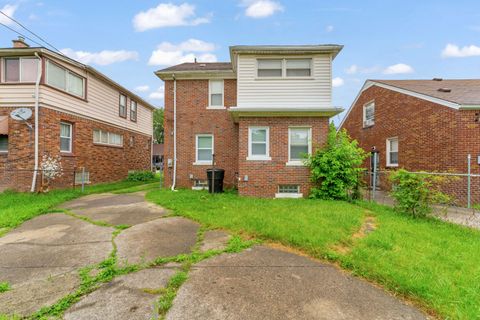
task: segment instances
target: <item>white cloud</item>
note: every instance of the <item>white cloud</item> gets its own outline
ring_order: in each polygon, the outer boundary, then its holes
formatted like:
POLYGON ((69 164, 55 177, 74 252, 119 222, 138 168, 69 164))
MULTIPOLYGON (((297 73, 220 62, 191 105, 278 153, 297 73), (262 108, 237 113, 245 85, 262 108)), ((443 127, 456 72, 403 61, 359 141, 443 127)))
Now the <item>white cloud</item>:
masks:
POLYGON ((326 32, 329 33, 333 31, 334 30, 334 26, 332 25, 328 25, 325 29, 326 32))
POLYGON ((404 74, 413 73, 414 71, 414 69, 410 66, 406 64, 400 63, 398 64, 397 64, 389 66, 385 69, 383 71, 384 74, 404 74))
POLYGON ((164 98, 164 86, 160 86, 157 90, 149 94, 149 98, 155 100, 163 100, 164 98))
POLYGON ((241 4, 242 6, 246 7, 245 11, 245 15, 252 18, 265 18, 270 16, 276 13, 276 12, 280 12, 284 10, 283 6, 278 2, 271 0, 243 0, 241 4))
POLYGON ((157 7, 151 8, 146 11, 140 12, 133 17, 133 24, 136 31, 144 31, 157 28, 180 26, 194 26, 210 22, 211 16, 200 17, 196 17, 195 6, 187 3, 184 3, 180 5, 176 5, 171 3, 160 3, 157 7))
POLYGON ((450 58, 452 57, 459 58, 476 56, 480 56, 480 47, 474 45, 466 46, 465 46, 461 48, 458 46, 454 44, 447 44, 445 48, 443 49, 442 53, 442 57, 445 58, 450 58))
POLYGON ((344 71, 348 74, 354 74, 358 72, 358 66, 354 64, 352 65, 344 71))
MULTIPOLYGON (((18 7, 17 5, 13 5, 7 4, 2 8, 1 7, 0 11, 9 16, 13 18, 13 16, 18 7)), ((0 23, 7 25, 10 25, 14 23, 13 21, 9 19, 5 16, 4 15, 0 15, 0 23)))
POLYGON ((173 44, 169 42, 163 42, 157 46, 156 50, 153 51, 148 63, 150 65, 174 65, 186 62, 194 62, 195 58, 200 62, 217 62, 217 56, 211 53, 217 47, 212 43, 207 42, 195 39, 190 39, 179 44, 173 44))
POLYGON ((344 85, 344 79, 343 79, 340 77, 336 77, 332 79, 332 86, 335 87, 339 87, 344 85))
POLYGON ((142 86, 137 86, 134 90, 138 92, 146 92, 150 90, 150 87, 147 85, 140 85, 142 86))
POLYGON ((110 65, 111 64, 121 62, 129 60, 138 60, 138 53, 135 51, 118 50, 118 51, 105 50, 98 52, 76 51, 70 48, 66 48, 59 51, 72 58, 85 64, 110 65))
POLYGON ((362 67, 355 64, 352 65, 346 69, 345 68, 345 73, 350 74, 356 74, 358 73, 367 74, 379 72, 381 69, 381 68, 377 66, 367 67, 362 67))

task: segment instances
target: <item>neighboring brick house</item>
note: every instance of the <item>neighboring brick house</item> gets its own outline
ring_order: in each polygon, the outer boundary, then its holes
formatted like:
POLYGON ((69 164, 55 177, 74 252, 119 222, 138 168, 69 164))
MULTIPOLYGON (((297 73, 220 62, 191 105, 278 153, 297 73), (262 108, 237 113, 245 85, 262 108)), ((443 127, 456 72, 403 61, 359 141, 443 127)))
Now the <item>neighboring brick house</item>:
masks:
POLYGON ((41 174, 35 176, 35 124, 38 123, 38 164, 44 155, 61 156, 64 175, 54 183, 56 187, 72 186, 75 179, 74 171, 79 172, 83 166, 87 172, 90 183, 115 181, 125 178, 129 170, 151 170, 151 149, 153 129, 152 120, 153 106, 91 67, 78 62, 45 48, 30 48, 23 39, 14 40, 14 48, 0 48, 0 190, 10 188, 24 191, 39 188, 41 181, 41 174), (19 108, 26 108, 32 111, 32 117, 26 121, 16 120, 10 116, 11 112, 19 108), (38 112, 38 120, 35 119, 35 108, 38 112))
MULTIPOLYGON (((480 154, 480 80, 454 80, 435 79, 431 80, 367 80, 341 124, 340 129, 346 129, 351 137, 357 140, 363 149, 370 151, 374 148, 378 151, 380 170, 402 168, 412 171, 467 173, 468 167, 467 156, 471 155, 471 173, 480 174, 479 158, 480 154)), ((467 182, 465 177, 460 177, 447 184, 446 191, 455 196, 460 203, 466 203, 467 182)), ((473 202, 480 202, 480 179, 474 177, 471 181, 473 202)))
POLYGON ((206 181, 206 169, 212 167, 212 156, 215 155, 215 167, 225 169, 225 184, 229 187, 237 186, 241 195, 264 197, 301 197, 310 194, 309 169, 303 163, 304 155, 312 152, 326 141, 330 117, 343 111, 332 106, 331 100, 332 86, 332 61, 343 47, 338 45, 303 45, 297 46, 230 46, 231 63, 185 63, 157 71, 157 76, 165 81, 165 182, 170 187, 202 188, 206 181))

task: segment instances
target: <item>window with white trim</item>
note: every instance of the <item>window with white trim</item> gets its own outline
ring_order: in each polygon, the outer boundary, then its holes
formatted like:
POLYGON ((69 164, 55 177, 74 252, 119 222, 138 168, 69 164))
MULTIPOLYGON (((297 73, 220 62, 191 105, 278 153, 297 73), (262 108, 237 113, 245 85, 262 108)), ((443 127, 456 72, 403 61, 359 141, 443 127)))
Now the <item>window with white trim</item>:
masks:
POLYGON ((289 127, 289 162, 302 163, 305 158, 305 155, 311 154, 311 148, 312 150, 311 141, 311 128, 307 127, 289 127))
POLYGON ((311 75, 311 59, 286 59, 286 76, 289 77, 310 77, 311 75))
POLYGON ((123 135, 105 131, 103 130, 102 130, 97 129, 93 130, 93 142, 96 144, 100 144, 119 147, 123 146, 123 135))
POLYGON ((388 138, 386 142, 387 166, 394 166, 392 167, 398 166, 398 146, 399 148, 398 138, 394 137, 396 138, 388 138))
POLYGON ((119 116, 125 118, 126 118, 127 114, 127 96, 123 94, 120 94, 119 99, 119 116))
POLYGON ((248 147, 249 149, 249 153, 248 160, 270 160, 269 153, 269 127, 249 127, 249 143, 248 147))
POLYGON ((295 194, 300 193, 300 186, 298 185, 279 185, 278 188, 278 193, 282 193, 280 194, 286 193, 295 194))
POLYGON ((213 135, 209 134, 197 134, 196 137, 196 164, 212 164, 213 159, 214 147, 214 140, 213 135))
POLYGON ((312 58, 304 59, 257 59, 257 77, 262 78, 307 78, 312 76, 312 58))
POLYGON ((79 76, 72 72, 48 60, 47 59, 46 70, 46 83, 58 89, 62 90, 79 97, 84 97, 84 78, 79 76))
POLYGON ((5 82, 34 82, 37 80, 38 68, 38 59, 33 57, 19 57, 17 58, 4 58, 4 76, 5 82))
POLYGON ((72 138, 73 134, 72 130, 73 126, 69 123, 61 122, 60 125, 60 150, 61 152, 70 153, 72 152, 72 138))
POLYGON ((375 119, 375 105, 374 101, 371 101, 363 106, 363 126, 364 128, 367 127, 374 125, 375 119))
POLYGON ((209 83, 209 106, 216 107, 223 107, 224 105, 224 80, 210 80, 209 83))
POLYGON ((130 102, 130 120, 134 122, 138 121, 137 120, 137 102, 132 100, 130 102))
POLYGON ((281 59, 261 59, 257 60, 257 73, 258 77, 282 77, 283 71, 282 73, 283 67, 283 60, 281 59))

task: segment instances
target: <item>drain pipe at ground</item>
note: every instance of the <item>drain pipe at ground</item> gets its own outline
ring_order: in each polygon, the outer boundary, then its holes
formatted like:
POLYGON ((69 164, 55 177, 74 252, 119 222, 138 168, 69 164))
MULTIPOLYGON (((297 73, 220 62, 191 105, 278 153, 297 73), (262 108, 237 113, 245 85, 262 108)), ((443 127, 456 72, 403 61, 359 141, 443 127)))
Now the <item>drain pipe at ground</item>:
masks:
POLYGON ((39 127, 38 129, 39 123, 39 85, 42 74, 42 61, 40 57, 36 51, 34 55, 38 58, 37 77, 35 84, 35 101, 34 120, 35 124, 34 133, 34 170, 32 179, 31 192, 35 192, 36 187, 37 177, 39 162, 38 156, 39 150, 38 152, 39 146, 39 127))
POLYGON ((173 162, 173 174, 171 190, 175 192, 176 180, 177 159, 177 138, 176 125, 177 127, 176 120, 176 79, 174 73, 173 76, 174 83, 173 92, 173 105, 174 109, 173 122, 173 145, 174 149, 173 162))

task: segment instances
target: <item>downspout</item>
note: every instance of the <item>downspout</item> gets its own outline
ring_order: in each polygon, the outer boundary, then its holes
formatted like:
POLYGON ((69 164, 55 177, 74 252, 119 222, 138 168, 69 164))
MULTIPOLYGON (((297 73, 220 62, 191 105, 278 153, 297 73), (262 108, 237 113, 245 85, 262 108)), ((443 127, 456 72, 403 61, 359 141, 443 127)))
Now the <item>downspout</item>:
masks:
POLYGON ((171 190, 175 192, 176 180, 177 159, 177 137, 176 126, 177 128, 176 119, 176 79, 174 73, 173 76, 174 83, 173 92, 173 105, 174 109, 173 126, 173 142, 174 146, 173 165, 173 174, 171 190))
POLYGON ((38 153, 39 145, 39 90, 39 86, 42 74, 42 61, 40 57, 36 51, 34 55, 38 58, 37 77, 35 85, 35 90, 34 123, 35 128, 34 129, 34 169, 31 188, 31 192, 35 192, 35 190, 37 179, 37 175, 39 164, 39 151, 38 153))

